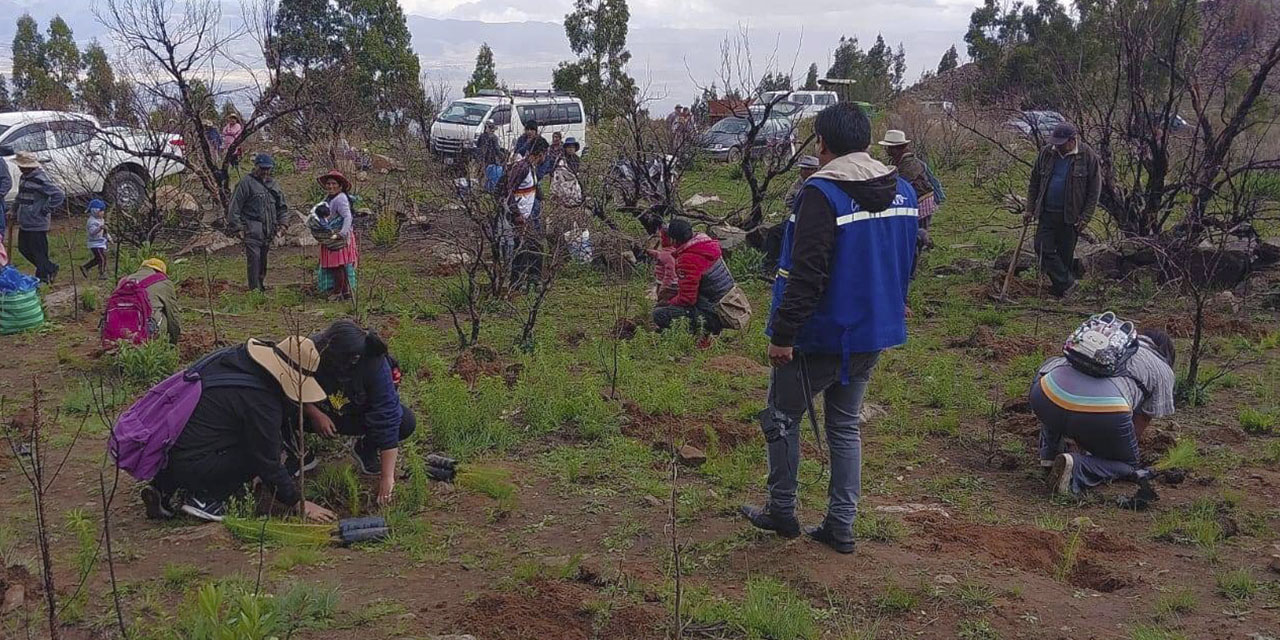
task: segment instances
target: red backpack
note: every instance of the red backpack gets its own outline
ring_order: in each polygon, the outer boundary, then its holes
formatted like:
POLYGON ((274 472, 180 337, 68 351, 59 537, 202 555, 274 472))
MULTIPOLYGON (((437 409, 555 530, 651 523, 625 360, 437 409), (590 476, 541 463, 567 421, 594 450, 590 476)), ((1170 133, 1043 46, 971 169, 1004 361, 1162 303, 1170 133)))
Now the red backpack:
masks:
POLYGON ((166 274, 156 273, 139 281, 129 277, 121 279, 107 301, 101 329, 101 341, 104 348, 111 348, 118 342, 124 340, 138 346, 152 337, 158 328, 152 319, 153 310, 147 292, 147 287, 156 282, 166 279, 166 274))

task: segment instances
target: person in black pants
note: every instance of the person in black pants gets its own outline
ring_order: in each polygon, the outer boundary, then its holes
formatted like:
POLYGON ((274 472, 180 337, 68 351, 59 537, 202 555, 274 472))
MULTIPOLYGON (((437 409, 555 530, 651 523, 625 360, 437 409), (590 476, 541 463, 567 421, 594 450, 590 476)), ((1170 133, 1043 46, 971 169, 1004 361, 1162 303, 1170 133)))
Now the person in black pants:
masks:
POLYGON ((30 152, 23 151, 16 155, 15 162, 21 173, 18 192, 15 203, 16 215, 19 229, 18 244, 19 252, 35 266, 37 278, 46 283, 52 283, 60 267, 50 259, 47 235, 51 227, 51 215, 65 200, 65 193, 48 175, 42 168, 39 160, 30 152))
POLYGON ((227 214, 227 229, 233 235, 240 235, 243 239, 246 255, 248 285, 250 289, 264 290, 269 251, 274 238, 287 221, 287 206, 284 194, 272 176, 274 161, 268 154, 260 154, 255 157, 253 171, 238 183, 231 199, 227 214))
MULTIPOLYGON (((317 377, 329 398, 304 406, 305 428, 328 438, 337 435, 357 436, 350 449, 362 475, 379 476, 377 499, 379 504, 388 504, 394 491, 399 443, 411 436, 417 426, 414 413, 401 402, 398 391, 399 371, 381 338, 375 333, 364 329, 351 320, 340 319, 313 338, 322 355, 317 377)), ((312 460, 297 465, 304 469, 314 465, 312 460)))
POLYGON ((1062 297, 1076 284, 1073 270, 1074 254, 1080 231, 1088 225, 1100 198, 1101 187, 1098 155, 1080 140, 1074 126, 1063 122, 1054 129, 1048 144, 1041 150, 1031 173, 1028 191, 1028 208, 1024 217, 1027 223, 1038 219, 1035 246, 1041 270, 1051 281, 1053 296, 1062 297))
POLYGON ((221 521, 226 514, 228 498, 243 492, 256 476, 280 504, 292 506, 302 503, 307 519, 326 523, 336 518, 330 510, 305 500, 281 461, 284 428, 289 415, 296 415, 298 402, 314 402, 324 398, 324 392, 312 375, 321 359, 311 339, 293 336, 276 343, 250 339, 246 344, 217 353, 199 370, 203 381, 235 379, 234 384, 210 384, 203 390, 192 414, 168 453, 165 465, 141 493, 149 518, 158 519, 172 517, 171 499, 178 490, 186 492, 181 511, 206 521, 221 521))

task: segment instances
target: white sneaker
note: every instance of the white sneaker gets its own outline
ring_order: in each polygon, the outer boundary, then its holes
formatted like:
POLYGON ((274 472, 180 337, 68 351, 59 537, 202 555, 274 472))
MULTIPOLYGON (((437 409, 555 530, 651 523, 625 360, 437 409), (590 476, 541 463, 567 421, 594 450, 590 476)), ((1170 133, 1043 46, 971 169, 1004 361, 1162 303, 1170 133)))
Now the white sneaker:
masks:
POLYGON ((1071 483, 1074 465, 1074 457, 1070 454, 1064 453, 1058 455, 1054 460, 1050 471, 1048 475, 1048 481, 1051 488, 1056 495, 1072 495, 1071 483))

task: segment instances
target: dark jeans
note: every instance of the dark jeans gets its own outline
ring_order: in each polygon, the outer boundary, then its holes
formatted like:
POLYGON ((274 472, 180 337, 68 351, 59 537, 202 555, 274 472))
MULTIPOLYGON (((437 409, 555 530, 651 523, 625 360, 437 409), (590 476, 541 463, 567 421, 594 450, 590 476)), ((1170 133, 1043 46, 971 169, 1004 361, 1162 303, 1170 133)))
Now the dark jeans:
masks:
POLYGON ((20 254, 36 267, 35 277, 48 283, 60 268, 50 260, 47 235, 47 231, 30 231, 20 230, 18 237, 18 246, 20 254))
POLYGON ((244 246, 246 255, 248 288, 265 291, 265 283, 270 245, 269 241, 263 242, 246 242, 244 246))
POLYGON ((675 320, 681 318, 688 318, 690 331, 696 334, 700 331, 713 335, 718 335, 723 329, 723 324, 713 304, 701 300, 694 306, 657 306, 653 312, 653 320, 660 331, 668 329, 675 320))
POLYGON ((796 352, 793 360, 785 366, 773 369, 768 394, 768 407, 761 415, 762 430, 766 439, 769 472, 767 481, 770 511, 785 516, 795 513, 800 457, 800 432, 804 427, 803 418, 811 399, 819 393, 823 395, 825 428, 831 466, 826 524, 841 539, 852 539, 852 526, 856 517, 861 488, 861 457, 860 414, 864 396, 880 352, 853 353, 848 366, 849 384, 841 383, 843 364, 839 354, 803 354, 796 352), (809 397, 807 396, 801 367, 807 368, 809 397))
POLYGON ((100 276, 105 274, 105 268, 107 264, 106 248, 92 248, 91 250, 93 257, 80 268, 86 271, 96 266, 98 268, 100 276))
POLYGON ((221 501, 242 492, 254 476, 250 463, 251 458, 247 452, 236 449, 227 449, 193 459, 171 458, 151 483, 163 493, 169 494, 181 488, 202 501, 221 501))
POLYGON ((1053 294, 1059 296, 1065 293, 1074 282, 1073 265, 1075 248, 1078 240, 1078 232, 1075 226, 1064 222, 1062 214, 1044 213, 1040 216, 1035 239, 1035 246, 1042 272, 1050 279, 1053 294))
POLYGON ((1029 396, 1031 407, 1041 424, 1040 441, 1040 460, 1051 460, 1063 451, 1062 439, 1070 438, 1076 442, 1082 453, 1072 454, 1075 462, 1072 472, 1071 491, 1076 492, 1117 480, 1129 480, 1135 478, 1141 466, 1138 443, 1131 412, 1092 413, 1072 411, 1059 406, 1048 398, 1037 381, 1032 386, 1029 396))

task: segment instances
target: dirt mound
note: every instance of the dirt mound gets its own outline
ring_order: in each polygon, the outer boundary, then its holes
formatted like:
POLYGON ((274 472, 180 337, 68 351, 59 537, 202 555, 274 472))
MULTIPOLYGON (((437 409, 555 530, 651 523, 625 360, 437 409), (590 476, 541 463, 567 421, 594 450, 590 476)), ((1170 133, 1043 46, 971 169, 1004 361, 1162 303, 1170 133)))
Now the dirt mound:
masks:
POLYGON ((997 336, 989 326, 977 326, 970 335, 962 337, 953 336, 948 341, 948 346, 955 348, 965 348, 977 351, 992 359, 1001 362, 1007 362, 1017 357, 1035 353, 1042 350, 1051 354, 1052 343, 1031 336, 1021 335, 1007 335, 997 336))
POLYGON ((206 281, 199 277, 188 277, 179 282, 177 288, 181 294, 202 299, 209 297, 216 299, 226 292, 244 293, 248 287, 237 283, 233 283, 225 279, 217 278, 211 279, 206 288, 206 281))
MULTIPOLYGON (((1063 534, 1024 525, 1006 526, 994 526, 977 524, 957 524, 930 517, 910 518, 916 522, 926 523, 941 550, 960 552, 967 551, 981 551, 1004 565, 1053 577, 1060 572, 1067 546, 1063 534)), ((1108 593, 1134 584, 1133 578, 1117 573, 1107 567, 1106 556, 1113 554, 1121 555, 1134 553, 1138 549, 1129 542, 1112 538, 1104 532, 1091 532, 1084 535, 1067 580, 1074 586, 1108 593)))
POLYGON ((625 420, 621 430, 625 435, 650 443, 659 448, 666 450, 672 438, 679 444, 688 444, 707 452, 715 444, 724 451, 761 436, 760 429, 756 424, 734 421, 717 415, 697 417, 686 417, 666 415, 652 415, 643 411, 634 402, 624 401, 625 420))
POLYGON ((725 374, 755 376, 763 377, 769 374, 770 369, 748 358, 735 355, 723 355, 709 359, 706 364, 706 368, 725 374))
POLYGON ((218 347, 221 346, 210 331, 202 328, 186 328, 182 333, 178 344, 180 357, 183 362, 193 361, 211 352, 218 347))
POLYGON ((600 638, 646 640, 666 637, 659 622, 664 617, 661 612, 638 605, 630 604, 607 606, 605 597, 581 584, 540 580, 532 583, 530 589, 506 593, 491 593, 480 596, 456 622, 457 627, 479 638, 502 638, 508 640, 543 640, 551 637, 560 640, 586 640, 600 638))
MULTIPOLYGON (((1204 332, 1210 335, 1259 337, 1267 334, 1267 328, 1255 325, 1245 315, 1226 315, 1206 310, 1204 317, 1204 332)), ((1194 337, 1195 325, 1194 314, 1188 312, 1147 319, 1141 325, 1146 328, 1164 329, 1171 337, 1183 339, 1194 337)))
POLYGON ((503 376, 508 386, 513 386, 519 375, 521 367, 517 364, 505 365, 493 350, 482 346, 475 346, 461 353, 455 360, 449 370, 464 380, 469 386, 473 386, 483 376, 503 376))

